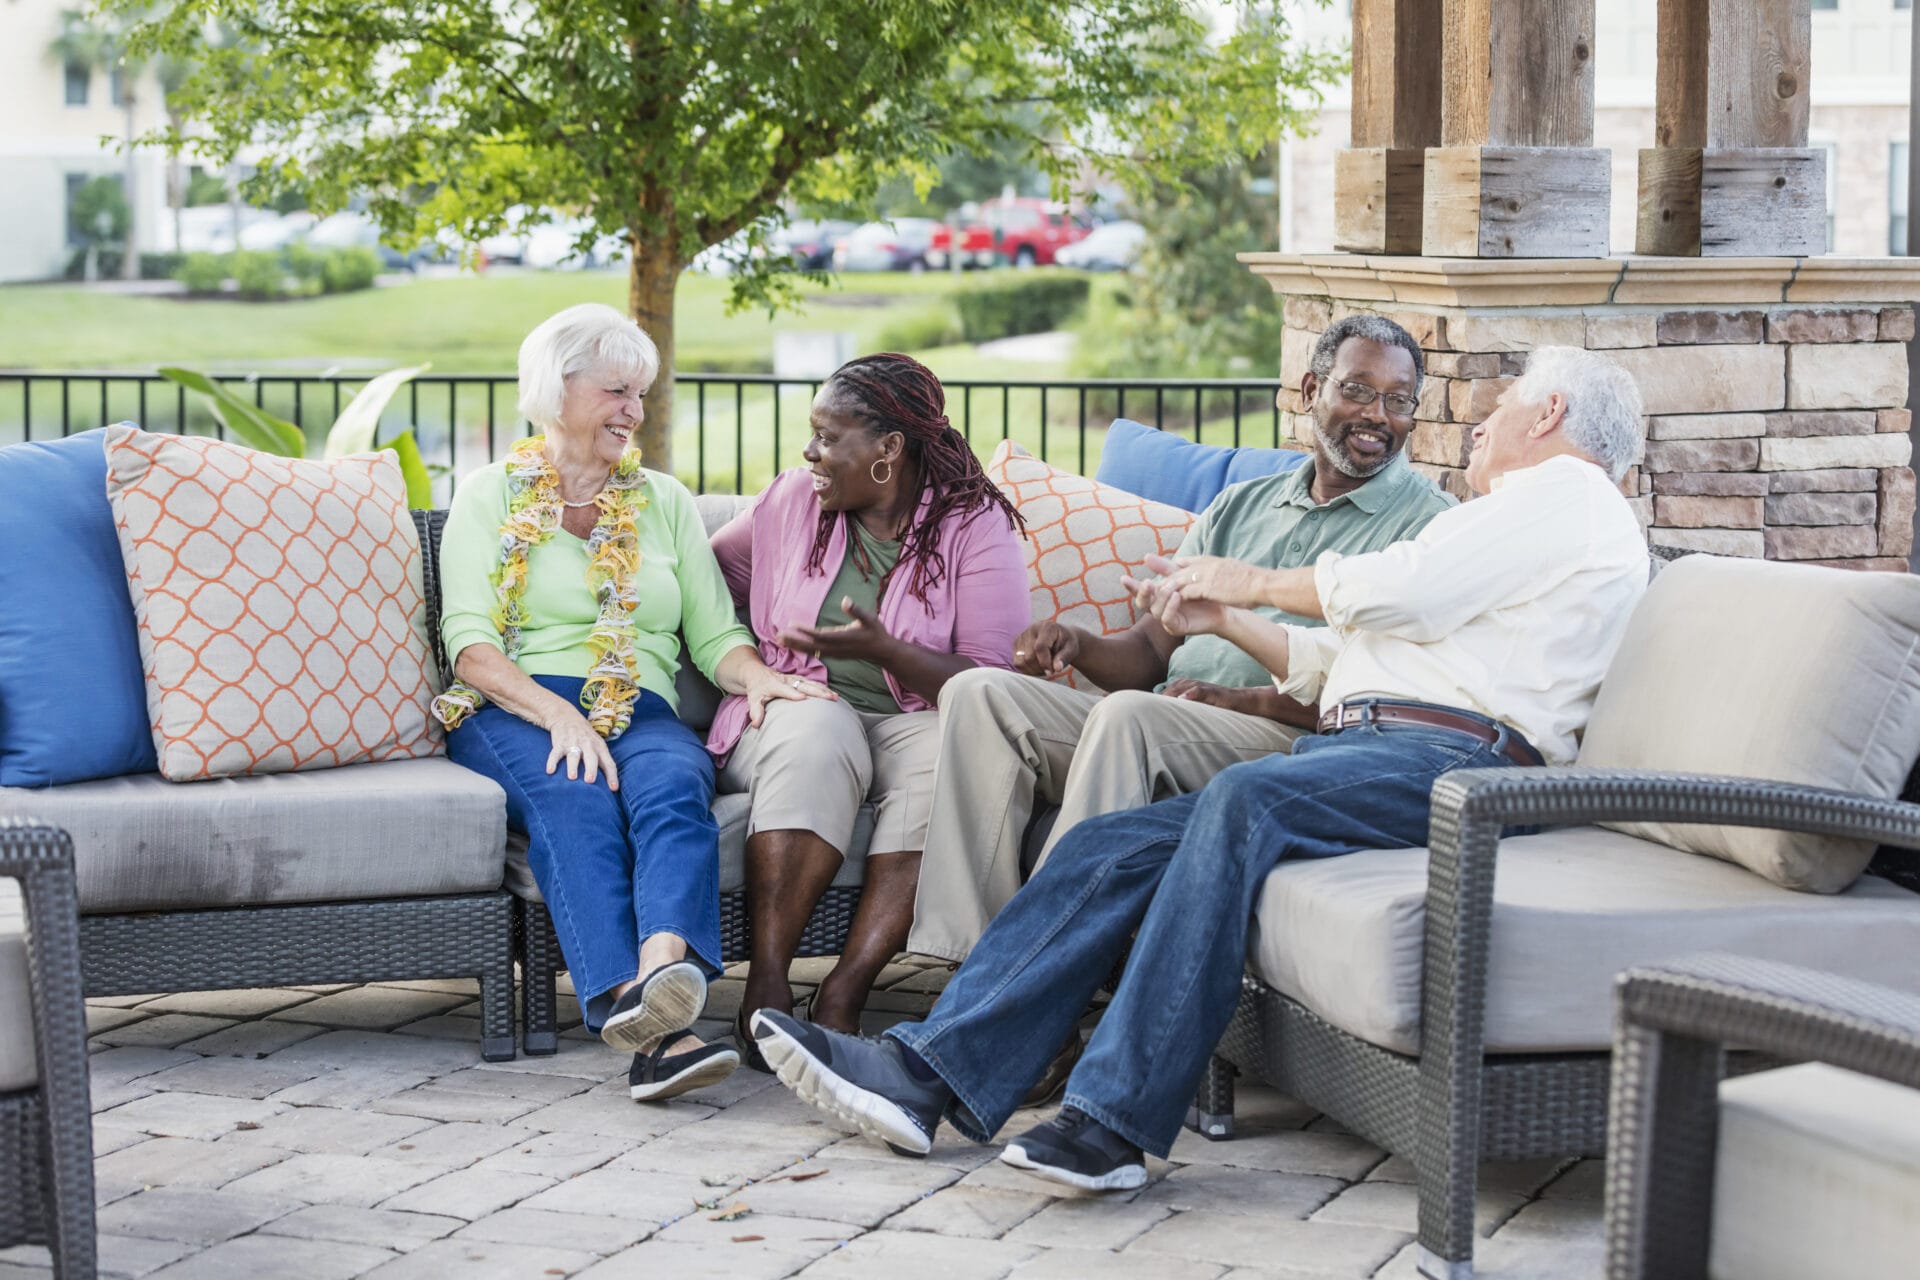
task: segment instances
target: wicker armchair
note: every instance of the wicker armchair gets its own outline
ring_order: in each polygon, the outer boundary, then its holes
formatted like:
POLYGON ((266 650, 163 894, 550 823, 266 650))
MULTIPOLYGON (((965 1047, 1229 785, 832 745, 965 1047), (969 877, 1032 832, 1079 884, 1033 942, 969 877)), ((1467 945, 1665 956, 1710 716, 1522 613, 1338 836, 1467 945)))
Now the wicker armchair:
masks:
MULTIPOLYGON (((0 877, 18 879, 24 900, 24 941, 28 1011, 5 1008, 17 997, 0 963, 0 1028, 19 1049, 30 1029, 34 1050, 30 1084, 10 1090, 0 1081, 0 1246, 43 1244, 50 1248, 57 1277, 92 1277, 97 1269, 89 1078, 77 924, 77 904, 71 843, 64 832, 48 827, 0 823, 0 877), (30 1025, 16 1024, 16 1012, 30 1012, 30 1025)), ((11 931, 0 922, 0 935, 11 931)))
MULTIPOLYGON (((1920 999, 1882 987, 1793 967, 1722 955, 1708 955, 1628 972, 1620 980, 1611 1108, 1612 1154, 1605 1185, 1608 1280, 1683 1280, 1708 1276, 1721 1099, 1719 1091, 1728 1044, 1792 1059, 1808 1059, 1920 1090, 1920 999)), ((1911 1241, 1910 1205, 1896 1230, 1911 1241)), ((1820 1206, 1795 1192, 1806 1213, 1820 1214, 1820 1206)), ((1893 1267, 1910 1267, 1914 1255, 1908 1251, 1893 1267)), ((1785 1258, 1778 1270, 1797 1269, 1798 1263, 1785 1258)), ((1882 1274, 1894 1274, 1882 1249, 1882 1274)))
POLYGON ((1242 1000, 1201 1088, 1190 1123, 1209 1137, 1230 1134, 1234 1072, 1245 1071, 1331 1115, 1360 1135, 1415 1164, 1419 1197, 1419 1269, 1429 1277, 1462 1280, 1472 1274, 1474 1186, 1480 1161, 1604 1155, 1606 1151, 1610 1055, 1598 1052, 1488 1055, 1484 1038, 1495 871, 1504 827, 1630 819, 1728 824, 1825 833, 1920 849, 1920 805, 1760 780, 1573 768, 1455 771, 1434 785, 1424 928, 1422 1011, 1418 1054, 1398 1054, 1340 1029, 1250 974, 1245 978, 1242 1000))

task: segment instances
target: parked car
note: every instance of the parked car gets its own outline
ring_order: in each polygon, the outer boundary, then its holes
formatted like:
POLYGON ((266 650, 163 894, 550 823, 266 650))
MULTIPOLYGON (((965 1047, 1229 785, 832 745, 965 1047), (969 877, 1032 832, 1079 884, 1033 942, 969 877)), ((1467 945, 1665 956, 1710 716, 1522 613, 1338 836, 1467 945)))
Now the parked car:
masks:
POLYGON ((1137 262, 1148 238, 1146 229, 1137 222, 1122 220, 1103 224, 1094 228, 1082 239, 1059 249, 1054 257, 1057 265, 1095 271, 1129 271, 1137 262))
POLYGON ((441 247, 432 240, 425 240, 410 251, 396 250, 382 240, 379 225, 363 213, 342 211, 320 220, 311 227, 306 238, 311 245, 322 248, 368 247, 379 255, 383 268, 392 271, 413 271, 423 262, 435 260, 441 255, 441 247))
POLYGON ((242 227, 239 242, 242 249, 252 251, 275 251, 298 239, 304 239, 318 222, 316 216, 310 212, 302 210, 245 223, 242 227))
POLYGON ((821 270, 832 267, 835 245, 854 231, 856 224, 843 220, 799 220, 789 224, 776 235, 775 242, 792 254, 796 266, 802 269, 821 270))
POLYGON ((899 270, 920 272, 928 266, 927 253, 935 229, 939 224, 929 218, 904 217, 885 222, 872 222, 861 225, 837 243, 833 255, 834 270, 861 272, 899 270))
MULTIPOLYGON (((159 223, 151 252, 195 252, 228 253, 236 249, 234 228, 236 217, 235 207, 228 204, 189 207, 178 211, 178 243, 175 242, 175 215, 170 211, 159 223)), ((270 210, 241 205, 237 212, 242 246, 246 244, 246 238, 251 227, 280 222, 281 216, 270 210)))
MULTIPOLYGON (((1003 263, 1024 267, 1052 264, 1059 249, 1084 237, 1088 228, 1083 221, 1070 214, 1064 206, 1034 198, 1016 197, 983 201, 970 217, 965 206, 955 218, 961 266, 985 266, 1003 263)), ((935 236, 927 264, 941 269, 951 264, 955 232, 950 230, 945 237, 935 236)))

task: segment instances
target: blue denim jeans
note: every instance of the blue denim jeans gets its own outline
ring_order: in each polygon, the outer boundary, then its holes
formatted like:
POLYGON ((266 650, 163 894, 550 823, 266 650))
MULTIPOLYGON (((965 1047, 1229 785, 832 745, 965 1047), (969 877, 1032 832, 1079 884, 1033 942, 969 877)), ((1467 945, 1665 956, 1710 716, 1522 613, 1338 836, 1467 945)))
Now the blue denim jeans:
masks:
POLYGON ((1431 784, 1450 769, 1505 766, 1504 742, 1484 746, 1465 734, 1425 727, 1368 725, 1299 740, 1291 753, 1229 766, 1199 792, 1082 822, 1064 835, 1042 867, 993 921, 923 1023, 898 1026, 887 1033, 916 1050, 956 1093, 949 1116, 970 1138, 987 1142, 1041 1074, 1131 939, 1135 941, 1122 981, 1068 1082, 1065 1101, 1152 1154, 1165 1156, 1177 1134, 1207 1061, 1238 1003, 1251 913, 1268 872, 1283 859, 1316 858, 1427 843, 1431 784))
MULTIPOLYGON (((530 867, 548 908, 589 1029, 599 1029, 611 1007, 610 989, 637 976, 639 943, 659 931, 677 934, 710 973, 719 972, 718 827, 711 812, 715 770, 704 745, 657 694, 641 691, 628 728, 608 744, 619 773, 620 789, 614 793, 602 777, 592 784, 567 777, 564 761, 553 775, 545 772, 552 741, 547 731, 491 703, 481 708, 449 736, 450 758, 497 781, 506 792, 509 826, 528 835, 530 867)), ((583 679, 537 676, 536 683, 577 705, 583 679)))

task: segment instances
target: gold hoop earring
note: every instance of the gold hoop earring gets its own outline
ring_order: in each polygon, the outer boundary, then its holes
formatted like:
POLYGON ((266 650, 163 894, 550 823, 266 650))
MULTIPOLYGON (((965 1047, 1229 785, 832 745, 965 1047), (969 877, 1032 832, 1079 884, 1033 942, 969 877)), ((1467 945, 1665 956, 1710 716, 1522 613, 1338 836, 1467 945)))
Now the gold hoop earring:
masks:
POLYGON ((870 477, 874 483, 883 485, 891 481, 893 477, 893 468, 891 462, 884 458, 879 458, 871 465, 869 471, 870 477), (883 462, 887 467, 887 474, 883 477, 875 473, 883 462))

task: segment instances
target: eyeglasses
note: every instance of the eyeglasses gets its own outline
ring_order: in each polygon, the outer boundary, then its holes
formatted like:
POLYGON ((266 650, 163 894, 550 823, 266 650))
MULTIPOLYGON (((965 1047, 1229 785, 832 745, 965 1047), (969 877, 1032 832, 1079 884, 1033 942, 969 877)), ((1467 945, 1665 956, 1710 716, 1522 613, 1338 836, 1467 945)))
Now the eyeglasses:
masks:
POLYGON ((1370 404, 1377 398, 1382 401, 1385 409, 1390 415, 1401 418, 1412 418, 1419 402, 1414 398, 1400 393, 1382 392, 1368 385, 1351 381, 1337 380, 1332 383, 1349 403, 1362 406, 1370 404))

